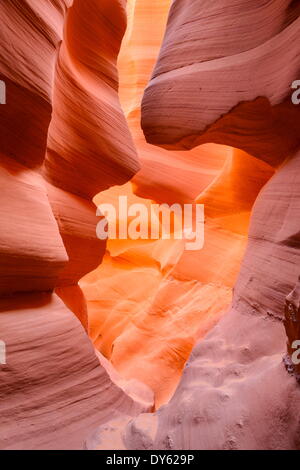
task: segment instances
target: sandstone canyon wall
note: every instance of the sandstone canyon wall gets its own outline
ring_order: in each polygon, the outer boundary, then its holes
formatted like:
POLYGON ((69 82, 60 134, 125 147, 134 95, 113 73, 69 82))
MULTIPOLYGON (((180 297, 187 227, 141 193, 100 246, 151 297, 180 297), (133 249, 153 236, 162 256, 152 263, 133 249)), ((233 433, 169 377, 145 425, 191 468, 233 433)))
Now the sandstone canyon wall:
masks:
POLYGON ((291 83, 300 77, 300 6, 298 0, 267 0, 259 3, 242 0, 128 0, 81 0, 0 0, 2 24, 0 32, 0 78, 6 85, 6 104, 0 106, 1 231, 0 236, 0 340, 6 343, 6 364, 0 364, 0 449, 299 449, 300 392, 287 356, 282 360, 298 333, 291 312, 298 315, 300 163, 300 107, 291 102, 291 83), (205 204, 205 245, 197 252, 186 250, 182 240, 99 240, 96 235, 96 205, 106 202, 116 206, 119 195, 126 195, 130 203, 142 203, 149 209, 154 203, 205 204))
POLYGON ((143 202, 141 197, 146 198, 149 208, 151 202, 173 204, 204 203, 206 216, 204 249, 197 251, 188 251, 179 242, 109 240, 105 257, 98 269, 85 277, 80 284, 88 301, 91 337, 97 349, 106 356, 126 379, 137 379, 151 387, 155 394, 156 407, 167 402, 174 392, 184 366, 196 341, 201 337, 219 320, 230 304, 232 296, 232 290, 246 245, 250 211, 260 189, 273 173, 271 166, 225 145, 206 144, 189 151, 170 151, 148 144, 140 128, 141 104, 143 93, 152 72, 165 29, 170 1, 128 1, 129 24, 122 46, 118 62, 120 73, 120 98, 140 159, 141 169, 133 178, 131 184, 102 193, 94 199, 97 204, 112 202, 116 208, 118 195, 127 195, 131 203, 143 202))
MULTIPOLYGON (((299 52, 300 14, 299 2, 285 0, 258 2, 234 1, 209 1, 175 0, 171 6, 166 32, 157 63, 143 99, 142 110, 142 125, 147 141, 167 149, 190 149, 207 142, 229 145, 237 149, 219 176, 196 200, 207 205, 209 217, 223 226, 240 231, 243 224, 239 214, 249 211, 254 199, 247 246, 234 292, 232 306, 215 327, 194 347, 174 396, 154 414, 142 414, 138 418, 118 424, 124 449, 299 449, 299 419, 300 391, 294 377, 287 374, 282 360, 286 350, 284 319, 285 296, 298 312, 297 281, 299 274, 299 181, 300 107, 293 104, 291 98, 291 83, 299 78, 300 68, 299 52), (257 192, 267 182, 257 197, 257 192)), ((110 432, 98 429, 98 436, 108 441, 110 432)), ((290 343, 296 330, 292 332, 286 323, 290 343)), ((92 444, 98 448, 102 448, 97 439, 92 444)))
POLYGON ((126 182, 139 168, 138 158, 118 98, 117 55, 126 26, 125 4, 121 1, 73 0, 12 0, 1 2, 0 77, 6 84, 6 105, 1 105, 0 122, 1 147, 0 170, 1 177, 0 294, 0 335, 6 346, 6 364, 0 365, 0 449, 56 449, 83 448, 85 438, 97 424, 120 412, 131 415, 151 406, 152 396, 144 386, 135 383, 134 388, 118 377, 100 356, 101 365, 83 327, 88 328, 86 303, 78 284, 80 278, 99 264, 105 251, 105 244, 96 238, 95 227, 98 220, 91 198, 99 191, 112 185, 126 182))

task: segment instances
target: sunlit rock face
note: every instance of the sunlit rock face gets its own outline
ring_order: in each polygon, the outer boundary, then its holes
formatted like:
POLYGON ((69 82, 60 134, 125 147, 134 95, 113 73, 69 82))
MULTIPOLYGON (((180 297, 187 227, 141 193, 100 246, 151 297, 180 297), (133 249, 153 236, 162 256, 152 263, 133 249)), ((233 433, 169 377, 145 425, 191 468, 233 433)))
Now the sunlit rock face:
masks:
POLYGON ((271 0, 260 3, 241 0, 126 0, 14 0, 1 2, 0 79, 6 86, 6 104, 0 106, 0 179, 1 183, 0 286, 0 449, 299 449, 300 395, 296 369, 291 370, 292 344, 298 333, 299 222, 300 108, 291 102, 291 83, 300 77, 300 5, 296 0, 271 0), (119 195, 126 195, 130 203, 143 203, 149 210, 154 203, 205 204, 205 241, 203 249, 189 252, 182 240, 100 240, 96 234, 96 204, 109 203, 116 206, 119 195), (128 26, 119 58, 119 53, 128 15, 128 26))
POLYGON ((112 202, 117 208, 117 196, 128 195, 130 203, 145 202, 149 208, 152 203, 205 203, 206 220, 204 249, 197 251, 185 250, 182 244, 172 242, 118 241, 109 240, 106 254, 100 267, 82 280, 81 286, 88 301, 88 305, 91 337, 98 350, 108 358, 122 375, 128 379, 139 379, 154 391, 157 407, 168 401, 174 392, 184 366, 196 341, 207 333, 218 321, 229 306, 232 298, 232 291, 246 245, 250 211, 260 189, 273 174, 271 166, 252 157, 245 153, 226 146, 207 144, 189 151, 170 151, 147 144, 140 126, 140 108, 143 92, 152 73, 164 33, 170 1, 128 1, 128 27, 118 60, 120 75, 120 99, 131 130, 141 163, 141 170, 133 177, 131 185, 102 192, 95 199, 95 203, 112 202))
POLYGON ((133 178, 134 191, 137 195, 160 202, 175 203, 180 203, 192 201, 215 179, 230 153, 229 149, 223 146, 217 146, 208 144, 190 152, 169 152, 151 145, 147 144, 140 125, 141 113, 140 107, 144 91, 152 72, 164 34, 168 12, 171 2, 170 0, 155 0, 151 2, 144 0, 139 1, 129 0, 128 5, 128 27, 118 60, 118 65, 120 77, 120 100, 129 124, 138 151, 142 169, 133 178))
POLYGON ((77 283, 81 277, 98 266, 105 252, 105 243, 96 238, 96 209, 91 200, 97 192, 112 185, 125 183, 139 168, 138 158, 117 95, 117 55, 126 25, 125 5, 122 1, 72 0, 26 0, 1 2, 0 78, 6 85, 6 105, 0 105, 0 126, 1 231, 0 240, 0 328, 1 346, 5 345, 5 359, 2 350, 0 370, 0 449, 82 449, 89 432, 116 413, 132 416, 152 407, 152 393, 144 385, 121 379, 95 350, 83 327, 88 331, 88 322, 86 301, 77 283))
MULTIPOLYGON (((300 19, 299 3, 287 0, 267 1, 262 5, 245 1, 208 1, 176 0, 172 3, 165 36, 157 63, 143 99, 142 124, 147 141, 169 149, 195 148, 199 144, 210 142, 230 145, 237 148, 219 176, 196 200, 207 205, 209 230, 211 222, 215 224, 207 242, 212 243, 219 232, 239 233, 247 228, 249 211, 255 200, 250 222, 247 248, 236 284, 231 307, 214 328, 194 347, 175 393, 169 402, 154 414, 143 414, 131 421, 118 422, 124 449, 299 449, 300 391, 294 376, 288 375, 283 363, 287 341, 284 323, 285 301, 297 303, 297 282, 300 264, 299 225, 299 143, 300 109, 291 102, 291 83, 297 79, 300 71, 299 48, 300 19)), ((197 271, 215 276, 218 270, 228 269, 227 252, 236 253, 223 242, 225 255, 212 249, 208 256, 216 265, 215 271, 207 261, 197 271)), ((286 316, 289 353, 295 332, 286 316)), ((99 433, 104 443, 111 434, 108 428, 99 433)), ((90 447, 101 448, 99 440, 90 447)))

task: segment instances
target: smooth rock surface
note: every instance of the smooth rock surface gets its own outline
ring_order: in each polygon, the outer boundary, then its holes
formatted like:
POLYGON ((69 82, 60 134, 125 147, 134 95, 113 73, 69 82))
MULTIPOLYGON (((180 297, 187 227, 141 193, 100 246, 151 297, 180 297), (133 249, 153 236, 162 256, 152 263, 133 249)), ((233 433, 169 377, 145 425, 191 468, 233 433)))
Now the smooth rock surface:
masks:
POLYGON ((270 0, 261 5, 245 0, 231 0, 225 4, 223 0, 201 2, 188 0, 181 1, 175 0, 171 6, 166 33, 158 61, 151 80, 145 92, 142 108, 142 125, 147 141, 167 148, 188 149, 207 142, 213 142, 239 148, 256 157, 276 166, 300 145, 299 118, 299 107, 293 105, 290 98, 292 82, 297 79, 300 66, 299 53, 300 10, 297 3, 290 0, 270 0), (183 43, 183 47, 178 47, 178 42, 183 43))
POLYGON ((0 177, 1 181, 0 294, 0 340, 5 342, 7 363, 0 366, 0 449, 82 449, 85 440, 99 422, 103 423, 113 416, 132 416, 152 408, 153 396, 144 384, 121 381, 104 360, 99 361, 87 334, 88 326, 86 302, 77 283, 82 276, 100 264, 106 246, 96 238, 96 208, 90 199, 101 189, 126 182, 139 168, 136 152, 117 95, 118 81, 116 59, 126 24, 125 3, 121 1, 36 0, 1 2, 0 9, 3 24, 0 35, 0 78, 6 85, 6 103, 0 108, 0 177), (44 163, 48 145, 48 160, 44 163), (58 295, 50 293, 56 288, 58 295))
MULTIPOLYGON (((207 204, 211 220, 216 224, 209 235, 208 243, 212 243, 220 229, 242 234, 247 228, 251 206, 255 200, 251 217, 247 247, 235 288, 232 306, 214 328, 194 347, 174 396, 154 414, 143 414, 132 420, 123 419, 114 430, 114 440, 125 449, 218 449, 223 450, 246 449, 299 449, 299 416, 300 390, 295 378, 288 374, 282 362, 286 352, 286 335, 283 323, 286 296, 293 290, 299 275, 299 138, 300 108, 292 104, 290 97, 292 83, 299 71, 299 6, 297 2, 281 0, 275 2, 267 1, 262 5, 241 0, 226 2, 184 1, 175 0, 172 5, 163 46, 151 80, 144 96, 142 110, 142 125, 148 142, 172 149, 192 148, 207 141, 230 145, 244 152, 235 152, 219 177, 199 196, 198 201, 207 204), (261 165, 254 157, 266 162, 261 165)), ((90 446, 99 450, 112 434, 108 425, 90 446)), ((209 268, 212 276, 217 274, 207 261, 198 271, 202 277, 209 268)), ((222 273, 221 253, 215 259, 222 273)), ((225 257, 225 269, 230 267, 225 257)), ((191 259, 185 265, 187 273, 191 259)))
POLYGON ((1 338, 7 345, 6 355, 7 365, 0 365, 1 382, 0 395, 1 421, 0 436, 0 449, 36 450, 47 449, 82 449, 85 440, 99 422, 104 422, 115 414, 121 413, 131 415, 145 409, 146 405, 133 400, 111 381, 110 376, 100 365, 93 348, 81 324, 56 295, 46 294, 26 294, 0 300, 0 324, 1 338))

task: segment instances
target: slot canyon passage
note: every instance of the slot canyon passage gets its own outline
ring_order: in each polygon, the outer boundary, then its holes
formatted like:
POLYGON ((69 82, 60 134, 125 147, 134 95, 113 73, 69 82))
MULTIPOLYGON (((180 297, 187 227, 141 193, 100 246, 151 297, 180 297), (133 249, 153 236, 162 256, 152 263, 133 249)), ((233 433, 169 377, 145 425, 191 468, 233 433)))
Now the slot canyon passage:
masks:
POLYGON ((0 80, 5 84, 6 100, 0 107, 0 176, 1 180, 0 283, 0 341, 5 347, 5 360, 0 360, 0 449, 116 449, 300 449, 300 366, 292 362, 294 340, 300 340, 300 107, 292 100, 292 84, 300 78, 300 0, 127 0, 0 0, 0 80), (130 204, 144 204, 149 210, 154 204, 205 205, 204 248, 192 252, 181 239, 98 239, 96 229, 100 219, 95 207, 104 203, 117 207, 119 196, 126 196, 130 204))

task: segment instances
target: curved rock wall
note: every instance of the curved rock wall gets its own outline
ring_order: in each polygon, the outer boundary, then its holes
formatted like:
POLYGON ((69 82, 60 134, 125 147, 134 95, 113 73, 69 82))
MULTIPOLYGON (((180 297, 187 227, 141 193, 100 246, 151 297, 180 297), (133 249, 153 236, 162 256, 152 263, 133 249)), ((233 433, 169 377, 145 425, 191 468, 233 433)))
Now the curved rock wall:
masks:
MULTIPOLYGON (((172 400, 154 414, 143 414, 134 420, 118 423, 124 449, 299 449, 299 387, 294 377, 287 374, 282 360, 286 350, 286 336, 283 323, 286 296, 292 291, 299 275, 299 140, 300 108, 291 102, 291 83, 297 79, 300 71, 299 48, 300 16, 299 3, 287 0, 267 1, 260 5, 244 0, 225 2, 221 0, 215 1, 176 0, 172 3, 165 37, 157 64, 143 99, 142 123, 147 141, 169 149, 192 148, 207 141, 225 144, 238 148, 220 176, 197 199, 206 204, 211 218, 220 224, 214 235, 222 228, 230 226, 232 231, 242 230, 236 214, 248 212, 258 193, 248 189, 251 179, 257 191, 268 181, 259 194, 252 211, 247 249, 235 287, 232 306, 216 326, 194 348, 172 400)), ((110 431, 100 431, 101 439, 109 439, 110 431)), ((286 324, 290 342, 294 335, 286 324)), ((101 449, 101 444, 94 442, 92 447, 101 449)), ((220 252, 216 258, 219 264, 223 257, 220 252)), ((210 234, 208 244, 214 239, 210 234)), ((211 267, 207 261, 205 269, 211 267)))
POLYGON ((291 103, 291 83, 299 77, 300 3, 290 0, 267 0, 260 4, 243 0, 219 0, 129 1, 129 25, 119 62, 121 81, 120 93, 130 132, 118 99, 117 57, 126 26, 125 0, 12 0, 1 3, 0 78, 6 84, 7 104, 0 107, 0 170, 1 188, 0 281, 0 339, 6 343, 7 364, 0 364, 0 449, 78 449, 87 448, 172 449, 299 449, 299 387, 293 376, 287 374, 282 359, 286 351, 286 325, 289 355, 295 332, 289 316, 283 317, 285 299, 298 308, 295 287, 299 273, 299 182, 300 108, 291 103), (197 254, 183 250, 182 242, 109 241, 107 245, 96 238, 95 203, 112 201, 124 191, 132 201, 179 203, 206 204, 206 244, 197 254), (169 6, 170 14, 162 47, 140 109, 141 97, 157 55, 169 6), (245 249, 231 308, 224 315, 245 249), (155 392, 156 406, 170 401, 153 414, 153 395, 147 385, 155 392), (105 422, 105 427, 88 436, 95 428, 105 422), (132 184, 110 189, 131 179, 132 184), (95 351, 86 332, 102 354, 95 351), (147 143, 140 129, 140 116, 147 143))
POLYGON ((122 1, 65 0, 12 0, 1 3, 0 78, 7 86, 7 104, 0 107, 0 124, 1 231, 0 240, 0 335, 6 346, 6 364, 0 364, 0 412, 1 416, 0 449, 81 449, 89 432, 114 414, 123 413, 131 416, 152 406, 152 395, 145 387, 126 383, 117 378, 101 357, 101 366, 87 335, 74 313, 88 329, 86 303, 77 281, 101 262, 106 246, 96 238, 96 209, 90 198, 100 190, 127 181, 139 167, 136 152, 118 100, 116 59, 126 24, 125 7, 122 1))
POLYGON ((300 144, 298 111, 290 101, 290 88, 299 71, 299 48, 297 38, 299 34, 299 5, 289 0, 268 1, 261 5, 243 0, 226 2, 219 0, 215 2, 186 0, 182 2, 176 1, 172 3, 166 34, 158 62, 144 96, 143 105, 142 125, 148 142, 170 148, 191 148, 207 142, 225 144, 242 149, 250 154, 275 166, 281 163, 300 144), (183 47, 178 47, 178 42, 183 43, 183 47))
POLYGON ((111 202, 117 207, 117 195, 128 195, 130 203, 146 203, 149 209, 152 201, 167 203, 204 203, 206 216, 205 244, 201 251, 186 251, 179 243, 134 241, 109 241, 103 262, 96 271, 86 276, 80 284, 88 300, 91 336, 97 348, 109 359, 124 377, 139 379, 152 388, 155 394, 157 407, 167 402, 174 392, 185 363, 197 339, 207 333, 218 321, 230 304, 234 285, 245 248, 251 208, 260 189, 273 174, 273 169, 267 164, 258 160, 243 152, 219 145, 207 144, 187 152, 166 150, 147 143, 140 127, 140 108, 143 91, 151 74, 163 35, 170 1, 129 1, 129 23, 118 61, 120 73, 120 97, 141 162, 141 169, 134 177, 130 186, 108 190, 95 198, 96 203, 111 202))

